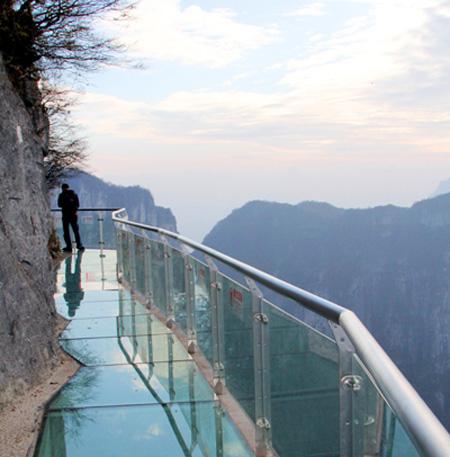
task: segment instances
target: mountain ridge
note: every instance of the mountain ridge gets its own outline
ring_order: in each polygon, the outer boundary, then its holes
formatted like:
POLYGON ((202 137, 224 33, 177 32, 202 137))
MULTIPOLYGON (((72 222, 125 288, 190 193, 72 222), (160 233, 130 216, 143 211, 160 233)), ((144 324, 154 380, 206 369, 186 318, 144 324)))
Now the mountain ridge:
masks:
MULTIPOLYGON (((83 172, 72 178, 65 180, 78 195, 81 208, 126 208, 130 220, 164 228, 177 233, 177 222, 170 209, 162 207, 156 205, 153 196, 149 190, 139 186, 122 186, 106 182, 96 176, 83 172)), ((99 248, 99 241, 98 224, 94 212, 80 212, 78 219, 82 241, 87 248, 99 248)), ((110 214, 106 214, 103 234, 106 248, 114 248, 116 237, 113 223, 110 214)), ((62 222, 59 213, 55 217, 60 239, 63 240, 62 229, 62 222)), ((57 208, 57 198, 60 191, 56 190, 51 197, 52 208, 57 208)))
MULTIPOLYGON (((176 220, 170 208, 161 207, 156 205, 151 191, 140 186, 123 186, 108 182, 87 172, 82 172, 74 177, 65 180, 70 186, 79 196, 81 207, 101 208, 122 207, 126 208, 130 219, 135 221, 163 227, 173 231, 177 231, 177 227, 176 220)), ((53 194, 51 199, 53 208, 57 208, 57 197, 60 191, 56 190, 53 194)))
MULTIPOLYGON (((450 371, 448 331, 450 321, 450 194, 446 194, 417 202, 408 208, 388 205, 365 209, 340 209, 324 203, 304 202, 296 205, 269 203, 258 201, 246 204, 218 223, 204 239, 205 244, 309 291, 354 310, 445 424, 450 428, 450 371)), ((291 304, 287 304, 292 312, 313 325, 317 324, 311 316, 291 304)))

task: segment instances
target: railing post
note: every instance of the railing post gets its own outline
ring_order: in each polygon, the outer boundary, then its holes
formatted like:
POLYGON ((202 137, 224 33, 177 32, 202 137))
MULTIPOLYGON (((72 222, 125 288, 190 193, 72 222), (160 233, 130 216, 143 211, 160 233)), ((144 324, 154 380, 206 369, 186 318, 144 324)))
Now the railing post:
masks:
POLYGON ((136 290, 136 268, 135 241, 135 237, 132 232, 128 232, 128 249, 129 253, 128 258, 129 256, 129 272, 130 290, 131 294, 134 294, 136 290))
POLYGON ((205 254, 205 258, 210 270, 210 296, 212 311, 212 330, 213 352, 213 376, 214 390, 217 395, 222 395, 225 382, 224 353, 224 321, 221 294, 222 285, 219 277, 218 268, 210 257, 205 254))
POLYGON ((256 437, 256 457, 264 457, 270 455, 272 442, 271 429, 271 396, 270 373, 270 341, 269 322, 267 304, 263 299, 263 295, 252 279, 245 277, 246 281, 250 290, 252 298, 253 332, 253 353, 254 363, 255 397, 256 437))
POLYGON ((145 300, 145 304, 150 308, 153 304, 153 286, 152 273, 152 269, 151 264, 152 266, 151 256, 152 258, 151 242, 143 237, 144 243, 144 278, 145 300))
POLYGON ((130 267, 129 263, 130 259, 129 250, 129 242, 128 238, 129 234, 126 230, 122 232, 122 262, 123 278, 126 282, 130 283, 130 267))
POLYGON ((165 294, 167 302, 167 309, 166 324, 168 328, 172 328, 175 322, 174 310, 173 291, 173 266, 171 257, 170 248, 167 238, 162 235, 160 237, 163 243, 164 252, 165 280, 165 294))
POLYGON ((99 232, 100 260, 101 269, 101 273, 102 289, 104 289, 104 284, 106 280, 105 276, 104 265, 104 260, 105 256, 104 251, 104 214, 103 210, 98 212, 99 232))
POLYGON ((104 238, 104 211, 100 211, 98 212, 99 232, 99 237, 100 253, 100 257, 103 258, 105 257, 104 252, 104 243, 105 245, 104 238))
POLYGON ((219 402, 217 402, 214 407, 215 419, 216 443, 216 457, 224 457, 224 447, 223 426, 223 418, 224 414, 219 402))
POLYGON ((356 406, 355 397, 362 388, 362 378, 353 373, 353 360, 355 349, 342 328, 337 323, 329 322, 339 350, 339 393, 340 415, 340 457, 363 457, 364 429, 363 416, 356 406))
POLYGON ((147 336, 146 334, 147 340, 147 362, 149 365, 149 373, 153 371, 154 362, 153 359, 153 343, 152 322, 152 318, 150 313, 146 316, 147 324, 147 336))
POLYGON ((174 337, 172 333, 167 334, 168 340, 168 370, 169 392, 169 397, 172 402, 175 398, 176 393, 175 389, 174 378, 174 371, 173 373, 174 368, 173 357, 174 337))
POLYGON ((195 287, 194 274, 189 249, 184 245, 182 245, 182 253, 184 262, 185 280, 185 293, 186 299, 187 321, 188 353, 193 354, 196 352, 197 342, 196 321, 195 298, 195 287))
POLYGON ((116 271, 118 282, 121 283, 123 279, 124 272, 123 261, 123 238, 124 232, 120 229, 118 225, 116 225, 116 245, 117 243, 116 254, 117 258, 116 259, 116 271))
POLYGON ((135 362, 135 359, 138 353, 138 341, 136 333, 136 303, 133 299, 131 302, 132 312, 131 318, 132 328, 132 336, 131 336, 133 344, 133 352, 132 361, 135 362))
POLYGON ((191 411, 191 434, 192 438, 191 445, 191 453, 193 453, 198 441, 197 413, 197 405, 195 393, 195 388, 196 384, 195 380, 196 372, 191 365, 189 369, 189 400, 191 411))

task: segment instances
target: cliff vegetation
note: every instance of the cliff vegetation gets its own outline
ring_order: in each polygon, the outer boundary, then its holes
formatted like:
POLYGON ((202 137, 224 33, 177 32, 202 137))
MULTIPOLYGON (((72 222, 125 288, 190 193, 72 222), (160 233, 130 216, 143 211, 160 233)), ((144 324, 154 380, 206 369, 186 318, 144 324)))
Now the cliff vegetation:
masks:
POLYGON ((48 186, 65 173, 76 167, 83 155, 81 143, 70 135, 65 135, 58 122, 67 114, 67 98, 56 87, 58 80, 66 70, 80 74, 109 60, 118 49, 112 40, 98 36, 93 29, 93 21, 111 11, 122 12, 127 3, 121 0, 63 0, 56 2, 48 0, 3 0, 0 4, 0 139, 0 267, 0 406, 28 387, 43 379, 56 363, 55 325, 56 321, 53 299, 55 276, 48 248, 48 242, 52 226, 48 198, 48 186))

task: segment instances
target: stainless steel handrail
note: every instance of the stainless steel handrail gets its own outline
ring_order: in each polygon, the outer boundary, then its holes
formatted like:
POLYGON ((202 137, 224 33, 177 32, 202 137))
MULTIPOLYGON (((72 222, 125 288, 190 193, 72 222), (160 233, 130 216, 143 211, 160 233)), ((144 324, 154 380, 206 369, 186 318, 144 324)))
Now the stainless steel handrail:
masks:
POLYGON ((378 388, 395 414, 398 418, 421 453, 427 457, 450 457, 450 435, 398 368, 355 314, 351 310, 346 310, 341 314, 339 322, 354 346, 357 354, 373 378, 378 388))
POLYGON ((127 225, 161 234, 176 240, 222 262, 275 291, 300 303, 307 308, 334 322, 338 323, 339 315, 346 309, 329 301, 288 283, 273 276, 217 251, 180 235, 164 229, 118 218, 115 214, 124 209, 120 209, 112 214, 113 221, 123 223, 127 225))
POLYGON ((428 457, 450 457, 450 436, 447 431, 396 366, 373 337, 364 325, 352 311, 288 283, 242 262, 176 233, 157 227, 131 221, 119 217, 119 213, 124 212, 124 207, 112 213, 112 220, 117 223, 127 225, 167 236, 218 260, 271 289, 293 300, 325 318, 339 324, 347 334, 353 344, 358 355, 364 364, 388 403, 423 456, 428 457))
MULTIPOLYGON (((81 212, 90 211, 95 211, 114 212, 120 210, 120 208, 80 208, 76 210, 81 212)), ((63 210, 60 208, 51 208, 51 212, 60 212, 63 210)))

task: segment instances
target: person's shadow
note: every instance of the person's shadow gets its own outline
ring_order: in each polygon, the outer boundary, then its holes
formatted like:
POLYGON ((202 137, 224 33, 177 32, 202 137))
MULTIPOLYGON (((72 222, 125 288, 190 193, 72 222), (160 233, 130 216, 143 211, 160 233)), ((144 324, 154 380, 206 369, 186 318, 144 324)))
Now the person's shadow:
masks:
POLYGON ((65 259, 65 285, 66 291, 63 296, 68 307, 68 314, 70 318, 76 315, 76 311, 79 307, 81 302, 84 298, 84 292, 81 286, 81 264, 83 252, 78 251, 75 262, 75 270, 72 274, 72 262, 73 256, 71 255, 65 259))

